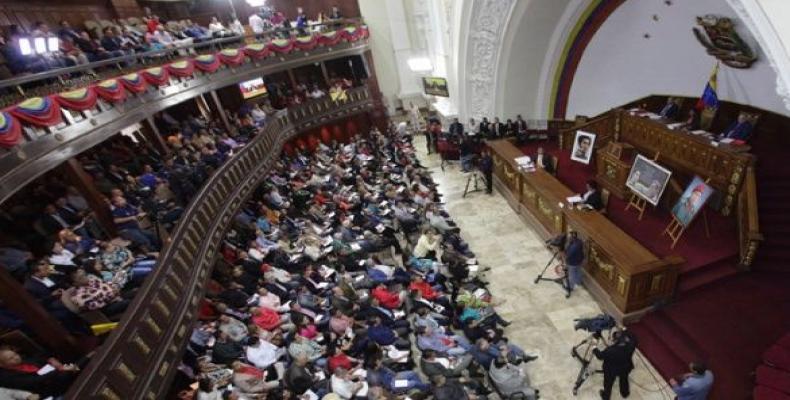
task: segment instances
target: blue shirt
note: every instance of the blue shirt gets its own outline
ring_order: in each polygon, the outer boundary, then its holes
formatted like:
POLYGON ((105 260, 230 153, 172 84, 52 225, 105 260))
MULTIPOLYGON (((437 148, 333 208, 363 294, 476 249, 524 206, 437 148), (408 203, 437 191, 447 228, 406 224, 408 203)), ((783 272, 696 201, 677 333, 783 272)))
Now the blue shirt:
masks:
POLYGON ((581 266, 584 260, 584 252, 583 243, 580 239, 576 238, 575 239, 571 239, 565 251, 565 260, 567 265, 574 266, 581 266))
POLYGON ((369 338, 375 342, 380 345, 390 345, 394 343, 397 339, 396 335, 391 329, 387 327, 382 325, 374 326, 368 328, 367 334, 369 338))
MULTIPOLYGON (((119 218, 135 216, 139 214, 139 210, 135 207, 127 203, 124 207, 116 207, 112 210, 112 214, 114 218, 119 218)), ((119 230, 131 229, 135 229, 139 228, 139 223, 135 220, 130 220, 125 222, 116 224, 119 230)))
POLYGON ((677 400, 706 400, 712 386, 714 379, 712 372, 708 370, 702 375, 693 375, 685 379, 681 385, 674 385, 672 388, 677 395, 677 400))

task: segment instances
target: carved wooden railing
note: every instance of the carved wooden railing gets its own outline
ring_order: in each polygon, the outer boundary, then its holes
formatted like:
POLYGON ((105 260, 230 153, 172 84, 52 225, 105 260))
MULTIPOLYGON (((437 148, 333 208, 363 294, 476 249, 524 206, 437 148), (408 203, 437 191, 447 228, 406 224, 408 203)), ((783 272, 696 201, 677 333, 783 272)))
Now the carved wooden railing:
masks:
POLYGON ((601 148, 613 138, 615 137, 617 130, 616 122, 614 116, 608 112, 589 121, 582 123, 573 125, 559 130, 559 144, 560 148, 570 150, 573 146, 573 142, 577 130, 582 130, 596 134, 596 139, 595 148, 601 148))
POLYGON ((743 269, 748 269, 754 260, 755 255, 760 242, 763 240, 763 236, 760 232, 759 227, 759 221, 757 195, 756 178, 754 167, 751 166, 747 168, 743 187, 739 194, 738 203, 738 213, 737 213, 739 232, 740 259, 739 266, 743 269))
POLYGON ((373 102, 366 86, 349 91, 347 100, 335 102, 327 98, 311 101, 286 113, 282 111, 271 119, 263 130, 247 145, 215 172, 189 205, 161 255, 157 266, 141 288, 117 328, 113 331, 67 394, 68 399, 100 399, 113 400, 165 398, 197 316, 197 310, 217 255, 223 236, 242 204, 260 182, 278 156, 284 142, 299 132, 300 127, 320 122, 326 122, 372 109, 373 102))

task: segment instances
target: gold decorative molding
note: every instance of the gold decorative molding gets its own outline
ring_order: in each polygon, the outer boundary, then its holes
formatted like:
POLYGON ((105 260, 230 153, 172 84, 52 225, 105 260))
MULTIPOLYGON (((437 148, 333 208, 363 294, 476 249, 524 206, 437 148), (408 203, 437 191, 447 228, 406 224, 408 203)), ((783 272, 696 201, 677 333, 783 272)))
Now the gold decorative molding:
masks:
POLYGON ((145 318, 144 323, 153 331, 156 336, 159 336, 162 332, 162 330, 160 326, 156 324, 156 322, 149 316, 145 318))
POLYGON ((114 391, 107 386, 106 385, 102 387, 102 388, 99 392, 99 393, 104 399, 109 400, 121 400, 121 397, 114 391))
POLYGON ((137 336, 133 339, 133 341, 138 348, 143 354, 147 356, 150 352, 151 350, 149 346, 143 341, 141 337, 137 336))
POLYGON ((660 291, 662 283, 663 283, 664 274, 655 274, 651 279, 651 281, 649 293, 654 293, 660 291))
POLYGON ((136 373, 135 375, 131 370, 124 362, 120 362, 116 368, 116 372, 117 371, 127 380, 129 384, 133 383, 136 377, 136 373))
POLYGON ((617 289, 618 293, 622 296, 625 296, 626 280, 623 276, 618 274, 617 281, 617 289))

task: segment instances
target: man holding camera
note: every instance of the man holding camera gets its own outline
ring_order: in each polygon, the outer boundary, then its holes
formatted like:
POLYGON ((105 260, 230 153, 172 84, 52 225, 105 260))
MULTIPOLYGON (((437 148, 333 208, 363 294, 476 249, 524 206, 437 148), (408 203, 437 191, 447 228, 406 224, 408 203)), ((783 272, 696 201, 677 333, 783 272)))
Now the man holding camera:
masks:
POLYGON ((603 400, 609 400, 611 395, 612 388, 616 379, 619 380, 619 387, 620 393, 623 398, 627 398, 630 394, 629 379, 629 374, 634 368, 632 359, 637 343, 636 337, 632 335, 629 331, 620 330, 613 332, 613 343, 603 350, 597 349, 593 349, 594 356, 603 361, 602 367, 604 376, 603 389, 599 392, 603 400))

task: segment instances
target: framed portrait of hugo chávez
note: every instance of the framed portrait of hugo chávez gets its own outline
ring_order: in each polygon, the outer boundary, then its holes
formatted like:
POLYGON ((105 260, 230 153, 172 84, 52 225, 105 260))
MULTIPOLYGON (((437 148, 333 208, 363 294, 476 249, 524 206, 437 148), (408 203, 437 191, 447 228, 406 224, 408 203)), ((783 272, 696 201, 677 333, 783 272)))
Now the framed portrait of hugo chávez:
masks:
POLYGON ((672 209, 672 214, 675 218, 684 228, 688 227, 704 206, 707 201, 713 193, 713 188, 707 184, 699 176, 695 176, 683 193, 678 201, 672 209))
POLYGON ((656 207, 662 195, 671 176, 671 171, 661 166, 655 162, 639 154, 636 157, 625 185, 635 194, 656 207))
POLYGON ((424 89, 425 94, 443 97, 449 97, 449 92, 446 78, 436 77, 422 77, 424 89))
POLYGON ((596 135, 592 133, 579 130, 576 133, 570 158, 575 161, 585 164, 589 164, 593 154, 593 151, 596 135))

